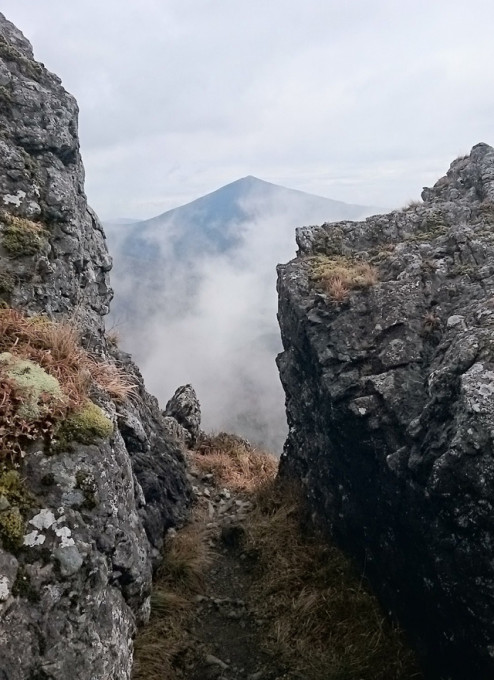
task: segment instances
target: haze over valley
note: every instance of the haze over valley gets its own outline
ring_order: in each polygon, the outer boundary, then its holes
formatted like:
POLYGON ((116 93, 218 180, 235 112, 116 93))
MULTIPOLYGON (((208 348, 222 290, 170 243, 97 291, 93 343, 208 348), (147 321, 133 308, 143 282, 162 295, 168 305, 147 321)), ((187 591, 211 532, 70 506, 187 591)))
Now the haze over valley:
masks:
POLYGON ((373 212, 371 208, 343 203, 278 186, 250 176, 231 183, 210 194, 147 221, 128 224, 126 220, 104 224, 113 258, 112 283, 115 293, 109 325, 114 325, 120 336, 122 346, 134 355, 150 388, 164 405, 178 384, 193 383, 201 402, 206 429, 234 431, 271 450, 280 452, 286 433, 284 399, 274 358, 281 348, 276 312, 276 264, 291 259, 295 254, 295 227, 343 219, 358 219, 373 212))

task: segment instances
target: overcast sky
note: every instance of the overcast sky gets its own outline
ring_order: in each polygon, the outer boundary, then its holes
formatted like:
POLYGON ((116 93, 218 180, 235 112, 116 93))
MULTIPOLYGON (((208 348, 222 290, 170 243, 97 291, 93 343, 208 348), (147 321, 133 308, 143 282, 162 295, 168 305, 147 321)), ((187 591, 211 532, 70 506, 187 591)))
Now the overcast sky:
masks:
POLYGON ((349 202, 393 208, 419 196, 422 186, 435 182, 457 155, 465 153, 478 141, 494 142, 493 38, 494 2, 487 0, 225 0, 1 0, 1 10, 32 41, 37 58, 62 77, 65 87, 77 97, 80 108, 80 133, 89 201, 103 219, 120 216, 146 218, 187 202, 240 177, 251 174, 278 184, 349 202))

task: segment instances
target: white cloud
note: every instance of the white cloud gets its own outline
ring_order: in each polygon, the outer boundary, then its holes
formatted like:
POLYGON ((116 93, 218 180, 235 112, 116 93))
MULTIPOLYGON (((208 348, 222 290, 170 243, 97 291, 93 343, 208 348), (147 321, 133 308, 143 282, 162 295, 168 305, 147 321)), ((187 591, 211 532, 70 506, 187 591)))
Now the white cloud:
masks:
POLYGON ((486 29, 494 18, 494 6, 485 0, 464 3, 442 0, 432 3, 421 0, 357 0, 353 3, 283 0, 226 3, 220 0, 169 2, 154 0, 87 0, 83 3, 68 3, 64 0, 4 0, 2 10, 29 36, 40 59, 61 75, 67 88, 77 96, 81 110, 81 136, 90 202, 103 217, 126 214, 146 217, 199 196, 241 176, 253 174, 278 183, 289 177, 291 186, 341 200, 374 205, 396 205, 417 194, 430 175, 424 168, 432 166, 436 176, 453 157, 479 141, 490 141, 494 96, 489 84, 494 45, 486 29))

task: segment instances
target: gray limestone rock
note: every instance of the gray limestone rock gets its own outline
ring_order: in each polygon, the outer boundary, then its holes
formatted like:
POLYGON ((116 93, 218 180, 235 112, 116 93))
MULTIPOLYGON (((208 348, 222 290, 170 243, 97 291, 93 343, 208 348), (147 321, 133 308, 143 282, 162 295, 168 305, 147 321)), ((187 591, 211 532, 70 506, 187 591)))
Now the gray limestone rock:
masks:
POLYGON ((165 416, 174 418, 177 422, 184 429, 185 442, 190 448, 194 447, 200 435, 201 415, 200 404, 194 389, 190 384, 180 387, 176 390, 172 398, 168 402, 164 414, 165 416))
MULTIPOLYGON (((137 626, 148 618, 152 569, 158 559, 166 530, 183 520, 190 494, 181 447, 168 435, 158 403, 145 390, 141 375, 128 356, 107 345, 103 323, 112 295, 109 280, 111 264, 102 227, 86 201, 77 130, 77 103, 63 88, 59 79, 34 60, 31 45, 0 13, 0 304, 17 308, 29 315, 42 313, 55 321, 70 317, 79 326, 85 348, 99 358, 118 364, 136 387, 133 398, 117 404, 94 385, 90 394, 116 426, 112 435, 90 443, 68 442, 46 456, 46 441, 33 441, 20 465, 20 473, 30 497, 30 510, 24 509, 26 524, 22 544, 13 551, 7 540, 0 539, 0 675, 3 680, 47 679, 54 680, 129 680, 132 666, 132 640, 137 626)), ((11 512, 8 498, 2 498, 0 512, 11 512)))
POLYGON ((419 651, 428 677, 461 680, 494 676, 494 563, 492 559, 494 524, 494 149, 479 143, 466 158, 454 160, 446 176, 422 192, 424 202, 358 223, 347 222, 297 229, 298 257, 278 269, 279 315, 284 351, 277 360, 286 395, 289 433, 281 463, 281 475, 294 475, 302 481, 308 501, 325 527, 355 559, 370 580, 386 608, 400 620, 419 651), (363 262, 373 266, 378 281, 369 285, 350 284, 338 300, 329 277, 326 287, 317 278, 316 267, 342 265, 350 269, 363 262))

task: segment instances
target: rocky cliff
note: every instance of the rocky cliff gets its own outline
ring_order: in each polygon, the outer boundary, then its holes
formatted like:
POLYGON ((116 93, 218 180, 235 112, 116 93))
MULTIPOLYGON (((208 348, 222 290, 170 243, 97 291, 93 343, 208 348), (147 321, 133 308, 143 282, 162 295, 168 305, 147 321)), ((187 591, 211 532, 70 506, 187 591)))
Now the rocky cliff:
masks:
POLYGON ((148 616, 152 565, 159 553, 165 531, 183 518, 189 495, 181 449, 169 432, 155 399, 146 393, 139 372, 128 357, 106 341, 103 322, 112 294, 107 274, 112 267, 101 225, 85 201, 83 168, 79 151, 76 102, 63 88, 59 79, 34 60, 32 48, 19 31, 0 14, 0 618, 0 677, 4 680, 103 680, 129 678, 132 661, 132 640, 136 625, 148 616))
POLYGON ((454 161, 444 178, 422 192, 423 202, 360 222, 342 222, 297 230, 297 259, 279 267, 279 317, 284 348, 278 362, 285 393, 290 432, 281 462, 281 474, 300 477, 315 514, 355 559, 377 590, 384 607, 398 617, 417 647, 429 678, 486 679, 494 676, 494 509, 494 149, 479 143, 468 156, 454 161))

